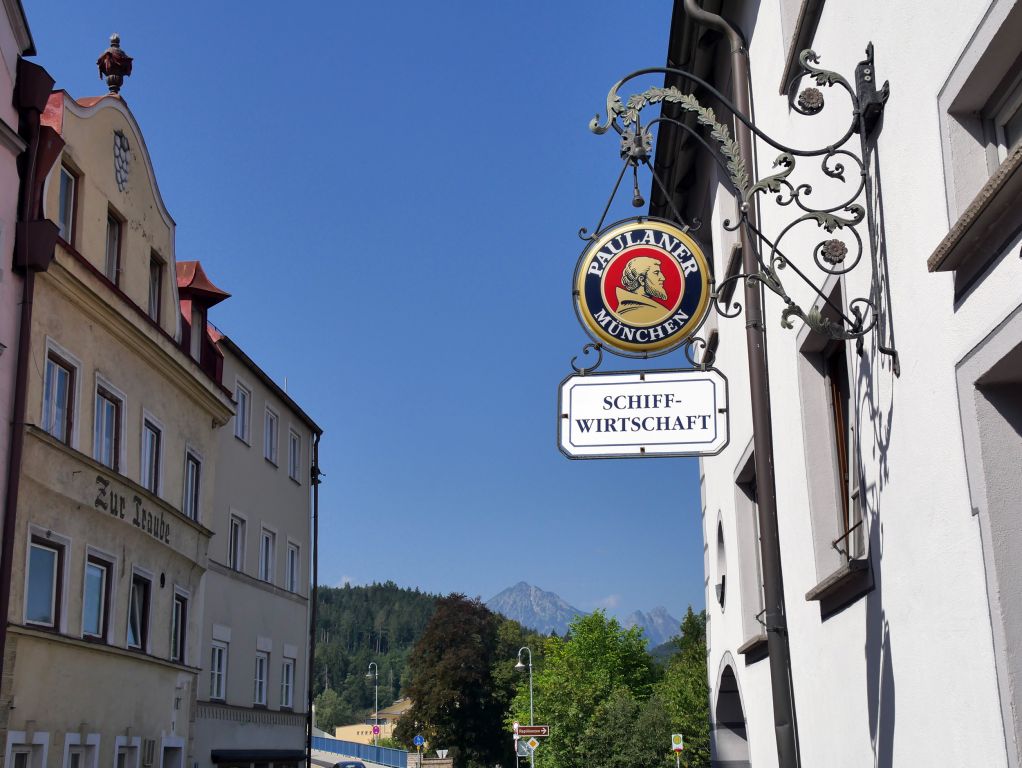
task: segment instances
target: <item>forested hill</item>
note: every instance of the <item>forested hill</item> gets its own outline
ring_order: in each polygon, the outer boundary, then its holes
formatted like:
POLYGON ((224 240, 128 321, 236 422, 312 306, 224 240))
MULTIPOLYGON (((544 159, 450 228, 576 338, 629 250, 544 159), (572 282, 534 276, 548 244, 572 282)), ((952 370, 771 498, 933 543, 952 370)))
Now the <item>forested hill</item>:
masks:
POLYGON ((317 626, 316 673, 313 686, 320 718, 338 723, 356 722, 374 706, 374 681, 366 677, 370 662, 377 662, 379 670, 379 702, 381 709, 399 698, 406 673, 408 655, 434 612, 438 596, 400 587, 391 581, 366 586, 320 587, 317 626), (332 690, 324 698, 319 695, 327 688, 332 690))

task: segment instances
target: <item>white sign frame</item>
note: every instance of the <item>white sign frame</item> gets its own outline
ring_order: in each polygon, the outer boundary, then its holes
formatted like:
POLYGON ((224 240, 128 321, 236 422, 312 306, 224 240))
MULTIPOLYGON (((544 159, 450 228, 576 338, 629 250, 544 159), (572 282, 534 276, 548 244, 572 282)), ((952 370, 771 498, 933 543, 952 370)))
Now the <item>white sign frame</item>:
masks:
POLYGON ((730 441, 730 416, 727 379, 718 369, 702 368, 644 371, 620 371, 569 375, 559 385, 557 442, 560 452, 571 459, 665 458, 714 456, 723 451, 730 441), (609 420, 626 426, 667 424, 666 432, 676 432, 679 439, 672 440, 662 435, 650 439, 650 430, 631 432, 603 432, 601 428, 609 420), (687 412, 684 405, 695 402, 696 413, 687 412), (672 419, 668 422, 648 421, 659 417, 672 419), (581 424, 589 421, 588 432, 581 424), (614 402, 624 407, 615 409, 614 402))

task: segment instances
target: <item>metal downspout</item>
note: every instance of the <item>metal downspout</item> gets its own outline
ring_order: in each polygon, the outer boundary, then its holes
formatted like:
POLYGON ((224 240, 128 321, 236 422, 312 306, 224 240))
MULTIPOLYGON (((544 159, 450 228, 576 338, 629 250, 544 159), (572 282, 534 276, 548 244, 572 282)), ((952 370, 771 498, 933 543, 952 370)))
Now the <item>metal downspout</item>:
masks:
POLYGON ((312 586, 310 598, 309 641, 307 672, 306 754, 308 767, 312 768, 313 700, 316 636, 316 626, 318 614, 318 522, 319 488, 321 477, 319 462, 319 444, 322 433, 316 432, 313 444, 313 463, 311 469, 311 483, 313 487, 313 502, 312 567, 312 586))
MULTIPOLYGON (((745 305, 748 365, 750 382, 757 491, 764 584, 765 614, 776 744, 779 768, 797 768, 800 764, 793 698, 789 642, 784 601, 782 565, 780 552, 773 454, 773 438, 767 360, 767 341, 763 319, 762 296, 758 283, 745 279, 745 305)), ((749 53, 741 34, 723 18, 700 8, 695 0, 684 0, 684 8, 694 21, 722 32, 730 43, 733 99, 739 111, 752 118, 749 53)), ((754 183, 756 177, 752 131, 739 120, 734 120, 735 133, 743 160, 754 183)), ((740 228, 744 273, 753 275, 760 270, 747 227, 740 228)), ((751 224, 756 225, 756 209, 752 207, 746 212, 751 224)))
MULTIPOLYGON (((8 478, 4 505, 2 533, 3 537, 0 547, 0 681, 8 671, 5 665, 11 595, 14 546, 24 440, 32 313, 36 268, 29 264, 24 270, 13 407, 11 417, 11 433, 8 462, 8 478)), ((19 58, 16 87, 22 132, 28 136, 24 164, 20 165, 22 185, 18 211, 19 237, 27 237, 30 231, 27 224, 33 221, 40 203, 36 181, 40 149, 41 114, 54 81, 43 68, 19 58)), ((22 243, 24 253, 29 251, 27 244, 22 243)), ((16 244, 15 261, 18 253, 16 244)))

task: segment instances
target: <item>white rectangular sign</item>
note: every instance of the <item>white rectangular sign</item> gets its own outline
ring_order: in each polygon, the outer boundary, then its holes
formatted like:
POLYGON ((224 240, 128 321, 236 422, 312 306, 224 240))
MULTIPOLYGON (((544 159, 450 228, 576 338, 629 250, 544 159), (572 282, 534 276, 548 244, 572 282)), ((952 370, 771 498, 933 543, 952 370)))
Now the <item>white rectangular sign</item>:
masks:
POLYGON ((650 456, 706 456, 718 454, 729 442, 729 428, 726 378, 716 370, 677 370, 667 371, 571 375, 560 384, 558 438, 560 450, 570 458, 624 458, 650 456))

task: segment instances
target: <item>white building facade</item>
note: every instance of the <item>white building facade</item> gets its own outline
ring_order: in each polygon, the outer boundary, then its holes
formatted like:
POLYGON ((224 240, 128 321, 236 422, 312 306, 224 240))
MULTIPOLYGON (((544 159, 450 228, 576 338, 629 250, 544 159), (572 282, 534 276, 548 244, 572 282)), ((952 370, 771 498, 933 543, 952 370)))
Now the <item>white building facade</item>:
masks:
POLYGON ((309 628, 311 615, 312 501, 313 470, 320 427, 229 337, 213 331, 213 337, 223 356, 223 384, 234 394, 236 413, 230 425, 221 432, 218 452, 219 472, 215 495, 214 535, 204 587, 205 607, 202 635, 203 653, 195 729, 197 766, 293 768, 305 760, 308 695, 309 628))
MULTIPOLYGON (((869 42, 874 43, 876 84, 890 80, 890 98, 871 140, 869 165, 874 182, 860 200, 877 222, 872 242, 883 258, 878 279, 868 263, 840 277, 816 273, 822 296, 849 311, 852 298, 869 295, 874 278, 883 289, 883 320, 862 345, 826 339, 797 320, 792 330, 781 328, 782 299, 767 290, 764 298, 779 533, 795 717, 803 766, 1017 766, 1022 763, 1020 719, 1022 667, 1022 368, 1022 169, 1022 4, 1014 0, 907 0, 856 4, 807 0, 698 3, 734 22, 748 42, 756 125, 795 148, 824 146, 848 126, 851 105, 838 88, 821 87, 827 106, 814 118, 790 110, 783 86, 802 49, 813 48, 823 67, 853 78, 869 42), (897 363, 880 346, 897 348, 897 363)), ((704 330, 716 347, 715 366, 730 378, 731 443, 720 455, 700 461, 708 623, 708 669, 715 766, 777 766, 769 661, 763 624, 763 573, 744 314, 734 319, 713 316, 704 330)), ((737 216, 734 199, 717 166, 704 163, 672 188, 706 217, 697 235, 712 252, 717 283, 735 272, 737 235, 723 225, 737 216)), ((677 2, 672 30, 670 63, 702 72, 726 92, 731 88, 728 42, 696 25, 677 2)), ((786 238, 785 253, 806 270, 817 242, 848 233, 828 233, 808 221, 786 238)), ((763 230, 775 234, 799 214, 767 195, 760 210, 763 230)), ((792 298, 803 308, 824 308, 822 299, 788 273, 780 273, 792 298)), ((757 177, 777 173, 777 149, 757 144, 757 177)), ((828 179, 816 173, 813 194, 818 205, 826 201, 828 179)), ((819 166, 819 159, 797 158, 798 167, 819 166)), ((665 147, 657 146, 657 167, 666 166, 665 147)))

